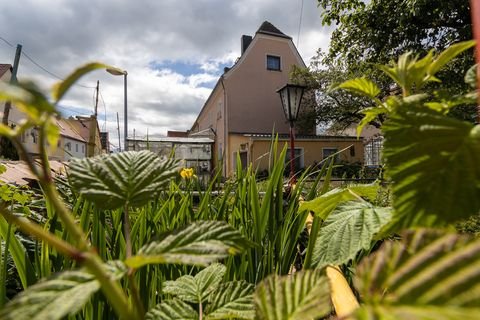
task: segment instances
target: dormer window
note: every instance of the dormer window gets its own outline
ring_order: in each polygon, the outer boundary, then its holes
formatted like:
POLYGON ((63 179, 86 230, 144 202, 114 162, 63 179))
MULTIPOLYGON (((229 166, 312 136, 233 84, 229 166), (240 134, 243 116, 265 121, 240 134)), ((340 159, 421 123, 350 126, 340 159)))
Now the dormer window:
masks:
POLYGON ((280 71, 281 71, 281 59, 279 56, 267 55, 267 70, 280 71))

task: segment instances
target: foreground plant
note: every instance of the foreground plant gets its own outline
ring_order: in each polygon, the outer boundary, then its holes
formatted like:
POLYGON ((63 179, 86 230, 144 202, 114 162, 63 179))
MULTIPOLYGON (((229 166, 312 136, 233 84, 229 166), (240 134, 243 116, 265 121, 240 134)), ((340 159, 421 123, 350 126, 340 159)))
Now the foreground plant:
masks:
MULTIPOLYGON (((383 207, 384 201, 377 201, 380 184, 346 186, 330 190, 329 180, 333 169, 333 162, 325 163, 311 189, 301 197, 307 172, 285 200, 282 182, 285 148, 272 166, 264 194, 260 196, 253 169, 243 170, 239 165, 235 178, 215 197, 212 183, 206 192, 199 191, 200 201, 194 210, 191 189, 196 184, 188 182, 183 190, 175 183, 165 183, 178 172, 174 163, 161 161, 149 152, 129 153, 75 161, 70 168, 70 184, 79 197, 73 208, 77 221, 61 200, 44 167, 36 167, 41 185, 67 232, 60 233, 53 228, 47 229, 11 212, 5 203, 0 209, 0 213, 11 225, 0 219, 2 230, 17 225, 72 260, 77 269, 67 270, 28 288, 0 311, 0 319, 58 318, 77 313, 94 293, 101 290, 119 317, 131 319, 253 319, 314 319, 330 316, 333 306, 338 317, 352 319, 477 319, 480 311, 479 271, 480 257, 480 240, 441 229, 480 210, 480 143, 479 126, 448 118, 448 111, 463 101, 474 99, 476 94, 447 98, 423 95, 420 90, 429 81, 438 81, 435 75, 447 62, 474 44, 462 42, 438 55, 430 54, 421 59, 409 53, 400 57, 398 63, 382 68, 402 90, 402 95, 379 100, 376 84, 364 78, 351 80, 339 86, 369 96, 377 106, 365 110, 363 125, 379 113, 387 117, 384 127, 386 171, 393 192, 392 207, 383 207), (355 290, 360 295, 360 303, 353 298, 345 302, 341 292, 351 291, 347 279, 351 279, 355 290), (299 240, 306 224, 310 234, 307 245, 302 249, 299 240), (184 265, 206 266, 221 259, 225 260, 204 269, 188 268, 184 265), (53 308, 66 297, 73 297, 74 302, 53 308), (291 266, 300 255, 297 271, 291 266), (244 251, 234 258, 229 254, 244 251), (89 241, 96 243, 98 254, 89 241), (169 192, 158 192, 165 187, 169 192)), ((52 112, 33 108, 44 119, 36 124, 40 129, 52 112)), ((95 309, 98 304, 86 308, 89 315, 113 318, 95 309)), ((2 131, 18 143, 17 131, 2 127, 2 131)), ((272 154, 277 155, 277 144, 272 144, 272 154)))
POLYGON ((235 230, 223 222, 197 222, 156 242, 146 243, 135 255, 131 245, 130 209, 143 205, 155 198, 177 173, 176 163, 171 160, 161 160, 149 151, 131 152, 75 161, 71 164, 69 172, 71 185, 75 191, 100 207, 111 209, 122 208, 126 255, 108 263, 102 260, 90 242, 88 236, 80 226, 61 198, 53 182, 48 160, 48 148, 55 148, 60 134, 53 120, 57 113, 55 107, 71 85, 84 74, 92 70, 108 67, 102 64, 93 63, 78 69, 53 89, 53 104, 31 83, 13 87, 5 85, 1 88, 0 98, 10 100, 25 113, 26 121, 15 129, 0 124, 0 133, 10 138, 29 167, 37 178, 46 198, 61 221, 65 231, 65 238, 49 231, 26 217, 13 213, 5 201, 0 204, 0 214, 9 224, 18 226, 22 231, 39 240, 82 267, 73 271, 64 271, 27 288, 0 311, 0 319, 59 319, 77 312, 100 288, 119 318, 126 319, 143 319, 145 313, 134 276, 137 269, 150 264, 174 264, 206 265, 247 248, 248 242, 235 230), (30 156, 20 141, 21 134, 35 127, 39 131, 40 167, 30 156), (124 289, 119 280, 128 274, 128 289, 124 289))

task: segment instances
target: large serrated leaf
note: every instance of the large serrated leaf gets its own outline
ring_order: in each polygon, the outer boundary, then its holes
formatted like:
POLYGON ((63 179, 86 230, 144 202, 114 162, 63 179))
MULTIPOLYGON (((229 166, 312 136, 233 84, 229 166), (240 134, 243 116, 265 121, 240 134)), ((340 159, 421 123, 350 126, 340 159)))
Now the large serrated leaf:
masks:
POLYGON ((362 202, 348 202, 338 207, 329 216, 324 223, 319 232, 316 240, 312 258, 314 267, 322 267, 328 265, 337 265, 345 263, 354 258, 360 250, 369 248, 372 242, 374 235, 391 219, 391 210, 388 208, 377 208, 368 203, 362 202))
POLYGON ((100 285, 91 274, 80 271, 68 271, 58 275, 53 278, 30 287, 21 293, 0 311, 0 319, 7 320, 28 320, 61 319, 68 315, 72 315, 82 308, 85 303, 90 299, 91 295, 99 289, 100 285))
POLYGON ((155 198, 163 188, 168 184, 170 179, 176 174, 176 165, 174 160, 162 160, 156 155, 149 151, 130 151, 111 155, 103 155, 92 158, 79 159, 72 162, 69 166, 69 180, 74 190, 75 190, 87 199, 93 202, 100 208, 113 209, 124 206, 126 204, 133 206, 140 206, 155 198))
POLYGON ((253 294, 254 286, 244 281, 232 281, 219 286, 217 289, 209 298, 210 303, 206 309, 206 320, 229 319, 233 318, 236 319, 254 319, 255 315, 255 311, 253 301, 253 294))
POLYGON ((181 300, 193 303, 201 303, 205 301, 211 293, 215 290, 222 280, 226 271, 226 267, 221 264, 212 264, 198 273, 194 277, 190 275, 181 276, 174 281, 166 281, 164 285, 163 292, 169 294, 177 296, 181 300))
POLYGON ((196 222, 177 233, 166 236, 163 240, 152 242, 142 247, 136 255, 126 260, 126 264, 133 268, 138 268, 147 264, 174 264, 178 263, 182 264, 207 265, 218 260, 226 257, 230 254, 235 254, 250 246, 250 242, 246 239, 236 230, 226 223, 221 221, 205 221, 203 222, 196 222))
POLYGON ((381 92, 377 85, 370 80, 364 77, 360 77, 362 78, 357 78, 345 81, 336 88, 344 89, 360 94, 364 95, 373 99, 381 92))
POLYGON ((480 211, 480 139, 480 127, 445 116, 440 113, 430 110, 411 107, 407 109, 401 108, 384 124, 383 129, 385 134, 384 153, 387 164, 387 172, 394 182, 393 189, 395 214, 391 228, 393 231, 414 226, 428 226, 439 225, 466 218, 480 211))
POLYGON ((480 288, 478 284, 480 280, 480 239, 446 232, 421 229, 420 231, 404 233, 402 241, 387 242, 373 255, 367 258, 358 266, 355 283, 364 303, 356 315, 358 319, 477 319, 480 312, 480 288))
POLYGON ((301 204, 299 211, 307 210, 316 213, 314 214, 324 220, 340 203, 355 200, 361 197, 365 197, 372 201, 376 198, 378 189, 378 184, 371 184, 369 185, 354 185, 344 188, 336 188, 310 201, 306 201, 301 204))
MULTIPOLYGON (((48 320, 62 319, 68 315, 72 315, 79 311, 95 292, 100 288, 100 284, 93 275, 83 270, 74 270, 60 273, 44 281, 39 282, 20 293, 0 311, 0 319, 5 320, 39 320, 50 319, 48 320)), ((120 261, 110 261, 103 266, 113 279, 119 279, 125 275, 127 271, 126 266, 120 261)))
POLYGON ((314 319, 323 317, 329 314, 331 310, 330 297, 330 291, 328 279, 321 270, 307 270, 290 275, 281 277, 277 275, 270 276, 257 286, 255 293, 254 299, 256 307, 256 315, 257 319, 266 320, 295 320, 314 319))
POLYGON ((145 319, 148 320, 198 320, 199 316, 197 312, 188 304, 178 299, 174 299, 172 300, 166 300, 152 309, 146 314, 145 319))

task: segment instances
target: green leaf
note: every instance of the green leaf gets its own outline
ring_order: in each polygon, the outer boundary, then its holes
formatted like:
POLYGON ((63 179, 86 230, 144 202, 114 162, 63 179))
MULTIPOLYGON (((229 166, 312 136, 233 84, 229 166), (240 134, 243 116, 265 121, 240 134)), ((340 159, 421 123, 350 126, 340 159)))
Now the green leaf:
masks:
POLYGON ((204 269, 194 276, 188 275, 182 276, 173 281, 166 281, 164 284, 163 292, 169 294, 177 296, 180 300, 198 304, 204 302, 213 291, 215 290, 222 280, 226 271, 226 266, 216 263, 218 264, 213 264, 204 269))
POLYGON ((172 300, 166 300, 152 309, 146 314, 145 319, 148 320, 198 320, 199 316, 197 312, 188 304, 178 299, 174 299, 172 300))
POLYGON ((406 96, 410 95, 410 91, 414 89, 419 90, 427 81, 439 81, 432 75, 428 75, 428 70, 433 60, 433 50, 431 50, 420 60, 418 56, 414 56, 412 52, 406 52, 399 57, 397 62, 390 66, 379 65, 378 68, 398 84, 403 90, 403 95, 406 96))
POLYGON ((376 252, 364 260, 357 268, 355 283, 364 303, 356 315, 356 319, 477 319, 480 312, 480 288, 478 284, 480 280, 480 239, 473 238, 452 233, 422 229, 404 234, 402 241, 388 241, 376 252))
POLYGON ((85 198, 93 202, 100 208, 111 209, 122 207, 126 204, 133 206, 140 206, 157 197, 162 188, 166 186, 171 178, 177 174, 175 160, 162 160, 152 152, 146 150, 138 152, 133 151, 74 160, 69 166, 69 180, 73 188, 85 198))
POLYGON ((370 107, 372 108, 367 108, 362 110, 361 112, 365 115, 362 119, 358 125, 356 130, 357 136, 357 138, 359 138, 362 132, 364 127, 370 123, 372 121, 377 118, 378 115, 383 114, 388 112, 387 108, 381 107, 370 107))
POLYGON ((328 217, 328 216, 340 203, 353 200, 357 200, 361 197, 365 197, 373 201, 377 195, 378 185, 374 184, 367 185, 356 185, 343 188, 336 188, 310 201, 306 201, 301 204, 299 211, 307 210, 316 213, 314 214, 324 220, 328 217))
POLYGON ((35 83, 27 81, 21 82, 13 86, 0 88, 0 97, 10 98, 9 100, 22 112, 26 115, 30 122, 36 125, 41 125, 45 119, 42 115, 46 113, 52 115, 57 113, 53 105, 48 100, 42 91, 35 83), (6 90, 6 92, 1 92, 2 88, 6 90))
POLYGON ((50 279, 32 286, 19 294, 0 311, 0 319, 7 320, 28 320, 61 319, 68 315, 72 315, 79 311, 90 298, 100 287, 99 282, 95 280, 94 276, 88 273, 80 271, 67 271, 57 275, 50 279))
POLYGON ((343 264, 354 258, 361 249, 369 250, 375 234, 391 219, 391 213, 389 208, 377 208, 366 202, 348 202, 336 208, 328 217, 319 231, 316 241, 312 259, 314 265, 318 268, 328 265, 338 265, 343 264))
POLYGON ((230 254, 235 254, 250 246, 250 242, 246 239, 236 230, 226 223, 221 221, 206 221, 204 222, 196 222, 174 234, 168 235, 162 240, 158 241, 154 241, 142 247, 136 255, 126 260, 126 264, 130 267, 134 268, 138 268, 147 264, 182 264, 207 265, 220 259, 226 258, 230 254))
POLYGON ((357 78, 346 81, 340 84, 337 88, 345 89, 359 94, 364 95, 373 99, 375 99, 377 95, 381 92, 377 85, 370 80, 364 77, 360 77, 362 78, 357 78))
POLYGON ((384 124, 383 129, 385 135, 384 154, 388 168, 387 172, 394 182, 393 187, 393 204, 395 211, 392 223, 389 229, 394 231, 415 226, 426 226, 441 225, 462 219, 479 212, 480 208, 480 133, 480 126, 474 126, 469 123, 454 119, 424 108, 402 108, 396 113, 391 115, 388 121, 384 124))
POLYGON ((473 89, 475 89, 477 85, 477 70, 478 64, 475 64, 475 65, 469 68, 466 73, 464 79, 466 84, 467 84, 473 89))
POLYGON ((257 286, 255 293, 254 299, 256 307, 256 319, 265 320, 300 320, 321 318, 329 314, 331 310, 330 291, 328 279, 321 270, 307 270, 293 274, 281 277, 277 275, 270 276, 257 286))
POLYGON ((430 75, 434 75, 440 70, 449 62, 457 56, 475 45, 475 40, 466 41, 455 44, 450 46, 445 50, 439 54, 439 55, 430 65, 428 70, 430 75))
POLYGON ((10 101, 14 104, 19 103, 29 103, 33 100, 33 96, 26 90, 17 85, 13 85, 2 81, 0 84, 0 101, 10 101))
POLYGON ((84 75, 94 70, 100 69, 104 69, 109 68, 109 66, 101 63, 93 62, 94 63, 89 63, 82 66, 78 68, 72 73, 64 80, 58 83, 53 87, 52 92, 52 96, 56 105, 60 99, 64 96, 70 87, 84 75))
POLYGON ((255 311, 253 301, 253 294, 254 286, 244 281, 232 281, 219 286, 215 292, 209 298, 210 303, 205 310, 206 315, 205 320, 227 319, 255 319, 255 311))

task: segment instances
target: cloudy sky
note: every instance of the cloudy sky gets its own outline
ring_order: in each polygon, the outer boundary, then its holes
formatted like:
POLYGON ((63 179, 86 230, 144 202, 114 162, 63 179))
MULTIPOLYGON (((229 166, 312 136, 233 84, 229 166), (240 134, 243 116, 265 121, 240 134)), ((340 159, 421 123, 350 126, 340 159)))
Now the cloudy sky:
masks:
MULTIPOLYGON (((307 64, 318 48, 328 48, 330 29, 321 26, 320 13, 315 0, 302 0, 293 0, 123 0, 0 0, 0 63, 13 63, 16 45, 21 44, 25 54, 21 56, 18 74, 19 79, 34 79, 47 89, 60 78, 64 78, 75 68, 87 62, 97 61, 116 66, 128 72, 128 110, 129 136, 133 136, 133 128, 137 137, 165 135, 168 130, 186 130, 190 128, 225 66, 231 66, 240 54, 240 39, 242 34, 253 35, 264 20, 269 21, 286 34, 291 36, 307 64)), ((65 115, 88 115, 93 113, 95 81, 100 80, 100 96, 98 108, 100 128, 110 132, 110 140, 115 145, 119 145, 115 113, 119 112, 121 137, 123 137, 123 77, 111 75, 100 69, 84 77, 64 98, 60 111, 65 115)))

